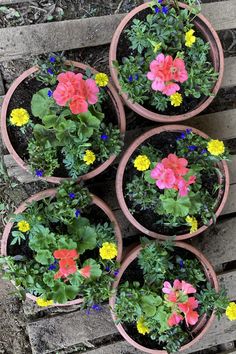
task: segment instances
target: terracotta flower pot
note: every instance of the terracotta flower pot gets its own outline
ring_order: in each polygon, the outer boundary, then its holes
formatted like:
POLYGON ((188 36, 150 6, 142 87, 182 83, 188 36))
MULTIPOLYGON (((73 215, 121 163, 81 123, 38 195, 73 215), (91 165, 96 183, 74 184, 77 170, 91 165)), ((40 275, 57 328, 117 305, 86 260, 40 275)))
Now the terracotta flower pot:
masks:
MULTIPOLYGON (((113 284, 114 295, 110 298, 109 305, 110 303, 112 317, 115 323, 118 330, 127 342, 139 350, 152 354, 167 354, 166 350, 159 350, 147 348, 141 345, 131 338, 125 330, 122 323, 116 325, 116 316, 114 311, 116 300, 117 291, 119 286, 120 281, 127 268, 138 256, 143 246, 138 245, 128 254, 122 264, 115 282, 113 284)), ((202 266, 205 273, 207 279, 211 284, 214 289, 218 292, 219 288, 217 277, 212 266, 209 262, 204 256, 201 252, 192 246, 183 242, 176 242, 174 246, 181 248, 190 252, 199 260, 202 266)), ((191 347, 201 339, 209 329, 213 322, 215 317, 213 312, 209 318, 205 315, 201 316, 196 324, 192 329, 192 331, 196 336, 195 338, 185 345, 181 347, 180 351, 188 349, 191 347)))
MULTIPOLYGON (((7 114, 9 103, 13 94, 17 88, 24 80, 28 78, 39 70, 37 66, 34 66, 27 70, 22 73, 13 83, 6 94, 2 105, 1 116, 1 130, 2 138, 9 152, 19 166, 30 173, 31 173, 30 168, 25 161, 22 160, 22 159, 15 150, 10 140, 7 129, 7 114)), ((112 101, 117 114, 118 122, 118 126, 120 130, 121 136, 123 139, 126 129, 126 121, 124 109, 122 102, 113 85, 110 82, 107 86, 109 95, 112 101)), ((79 177, 78 180, 87 180, 92 178, 96 176, 102 172, 112 164, 116 157, 116 155, 112 155, 109 159, 91 171, 79 177)), ((98 72, 89 66, 78 62, 72 61, 66 61, 67 66, 72 65, 76 68, 86 70, 88 67, 94 75, 98 72)), ((52 183, 60 183, 64 180, 72 178, 66 178, 54 176, 50 176, 46 177, 38 177, 52 183)))
MULTIPOLYGON (((192 132, 201 136, 204 138, 208 139, 210 138, 206 134, 199 130, 188 126, 178 125, 165 125, 165 126, 154 128, 143 134, 136 139, 129 147, 125 152, 121 160, 117 171, 116 180, 116 192, 119 204, 123 212, 130 223, 143 233, 151 237, 159 239, 164 240, 170 239, 170 236, 164 235, 150 230, 143 226, 130 212, 125 200, 123 191, 124 185, 124 180, 125 170, 130 158, 136 149, 148 139, 163 132, 182 132, 188 129, 192 129, 192 132)), ((217 218, 222 211, 226 203, 229 191, 229 172, 227 164, 225 161, 221 161, 218 165, 221 172, 224 177, 224 190, 220 189, 218 195, 218 205, 215 211, 215 217, 217 218)), ((184 240, 198 235, 204 231, 213 223, 213 219, 211 219, 208 224, 200 227, 196 232, 184 234, 179 235, 175 236, 175 241, 184 240)), ((221 182, 221 178, 219 176, 219 182, 221 182)))
MULTIPOLYGON (((122 236, 120 228, 116 218, 114 214, 111 210, 106 203, 96 196, 91 194, 92 199, 92 203, 102 210, 107 216, 113 225, 115 233, 117 243, 118 253, 116 260, 118 262, 120 262, 122 258, 122 249, 123 247, 122 236)), ((30 197, 17 208, 14 214, 19 214, 23 212, 27 209, 28 205, 34 201, 39 201, 49 197, 55 197, 57 190, 55 189, 49 189, 38 193, 30 197)), ((11 233, 11 230, 13 226, 13 222, 8 222, 5 227, 2 238, 1 243, 1 256, 8 256, 7 252, 8 240, 11 233)), ((79 298, 68 302, 64 304, 55 304, 51 306, 67 306, 79 304, 83 302, 83 298, 79 298)), ((26 297, 36 302, 37 297, 29 293, 26 293, 26 297)))
MULTIPOLYGON (((141 12, 149 7, 148 2, 137 7, 124 17, 115 32, 112 39, 109 56, 109 64, 111 76, 114 83, 121 95, 126 105, 141 116, 157 122, 162 122, 167 123, 183 121, 197 115, 201 112, 211 103, 218 91, 222 82, 224 67, 224 58, 222 46, 219 38, 216 32, 208 20, 201 14, 197 15, 193 22, 195 27, 199 30, 205 39, 210 45, 210 54, 215 71, 219 73, 218 78, 212 90, 213 96, 207 97, 200 101, 196 107, 190 111, 179 115, 167 115, 156 113, 147 109, 141 105, 130 100, 127 94, 123 93, 119 82, 117 70, 113 65, 113 61, 116 61, 118 55, 120 38, 127 25, 141 12)), ((189 8, 186 4, 179 2, 179 8, 189 8)))

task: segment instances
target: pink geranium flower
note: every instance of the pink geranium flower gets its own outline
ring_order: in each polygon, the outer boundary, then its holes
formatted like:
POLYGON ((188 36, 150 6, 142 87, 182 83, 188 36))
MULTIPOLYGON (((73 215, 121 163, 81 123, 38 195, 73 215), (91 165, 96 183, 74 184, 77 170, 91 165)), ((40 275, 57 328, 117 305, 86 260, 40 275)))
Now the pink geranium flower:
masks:
POLYGON ((182 177, 179 178, 177 184, 179 192, 179 195, 182 197, 186 196, 188 194, 189 190, 188 186, 196 182, 196 176, 190 176, 189 180, 187 181, 182 177))
POLYGON ((169 317, 168 321, 168 325, 171 326, 178 325, 179 323, 180 322, 184 319, 183 316, 175 312, 169 317))
POLYGON ((71 100, 69 105, 70 109, 73 114, 80 114, 88 111, 88 104, 84 98, 78 95, 74 95, 71 100))
POLYGON ((156 186, 157 184, 158 188, 163 189, 168 188, 168 189, 173 187, 175 183, 175 176, 172 170, 167 168, 167 170, 162 163, 158 163, 155 168, 151 171, 151 178, 156 179, 156 186))
POLYGON ((184 158, 180 158, 178 157, 174 154, 169 154, 168 157, 163 159, 162 162, 165 168, 169 168, 172 169, 175 174, 175 175, 182 176, 188 173, 189 169, 187 168, 186 167, 188 163, 188 161, 184 158))
POLYGON ((150 70, 147 74, 147 78, 152 81, 153 81, 152 86, 153 91, 159 91, 169 96, 175 93, 180 90, 180 86, 176 82, 182 83, 188 79, 188 76, 183 59, 178 58, 174 59, 169 55, 165 57, 163 53, 160 53, 150 64, 150 70))
POLYGON ((59 106, 65 106, 70 99, 72 98, 76 91, 74 86, 69 82, 65 83, 63 82, 58 84, 54 92, 53 93, 53 97, 56 102, 59 106))
POLYGON ((89 265, 85 266, 81 269, 79 271, 81 275, 85 278, 89 278, 91 274, 91 267, 92 266, 89 265))
POLYGON ((62 106, 66 106, 68 103, 72 113, 77 114, 83 113, 88 111, 88 105, 97 103, 98 99, 99 88, 97 86, 95 80, 91 79, 84 80, 82 74, 76 74, 72 72, 68 71, 69 72, 59 74, 57 78, 59 82, 53 94, 53 97, 58 105, 62 106))
POLYGON ((184 313, 187 326, 190 324, 191 325, 193 325, 197 323, 199 316, 198 312, 193 310, 198 307, 198 301, 193 297, 189 297, 187 302, 178 304, 179 309, 184 313))

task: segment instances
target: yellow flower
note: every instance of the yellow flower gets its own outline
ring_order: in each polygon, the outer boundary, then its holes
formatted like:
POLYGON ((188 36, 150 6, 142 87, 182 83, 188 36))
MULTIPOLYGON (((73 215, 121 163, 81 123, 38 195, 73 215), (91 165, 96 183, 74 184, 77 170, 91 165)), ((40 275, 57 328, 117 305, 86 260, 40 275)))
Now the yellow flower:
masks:
POLYGON ((134 167, 139 171, 143 171, 147 170, 150 166, 150 162, 151 163, 149 159, 146 155, 139 155, 135 158, 134 163, 134 167))
POLYGON ((196 38, 193 34, 195 31, 192 29, 189 30, 189 31, 185 33, 185 44, 187 47, 191 47, 196 40, 196 38))
POLYGON ((148 40, 151 44, 153 48, 153 52, 156 53, 157 53, 157 52, 161 47, 162 43, 160 41, 159 43, 149 39, 148 40))
POLYGON ((196 218, 194 217, 187 216, 185 220, 186 220, 186 221, 189 225, 190 227, 191 225, 190 233, 196 232, 198 228, 198 222, 196 218))
POLYGON ((36 302, 38 306, 42 307, 46 307, 50 306, 54 304, 54 301, 52 300, 45 300, 41 298, 37 298, 36 302))
POLYGON ((109 81, 109 80, 108 76, 104 73, 99 73, 95 75, 95 80, 96 84, 100 87, 104 87, 107 86, 107 85, 109 81))
POLYGON ((230 302, 227 308, 226 309, 226 315, 230 321, 236 320, 236 303, 234 302, 230 302))
POLYGON ((29 113, 24 109, 22 108, 12 109, 10 116, 10 121, 12 125, 18 126, 20 127, 28 123, 30 118, 29 113))
POLYGON ((212 155, 217 156, 223 154, 225 150, 225 147, 223 142, 218 140, 212 140, 208 142, 207 149, 212 155))
POLYGON ((28 222, 24 220, 21 221, 20 220, 17 224, 19 231, 24 232, 26 232, 30 230, 30 226, 28 222))
POLYGON ((150 331, 150 330, 147 326, 146 327, 144 323, 144 319, 142 316, 137 322, 137 329, 139 333, 144 335, 149 333, 150 331))
POLYGON ((116 244, 107 242, 106 242, 104 243, 103 243, 101 248, 99 250, 100 255, 102 259, 106 259, 108 260, 112 259, 116 257, 118 253, 116 244))
POLYGON ((171 103, 171 105, 175 107, 180 106, 183 100, 182 95, 179 93, 174 93, 176 94, 172 94, 170 97, 171 103))
POLYGON ((87 165, 93 164, 96 159, 96 157, 94 153, 90 150, 86 150, 83 159, 87 165))

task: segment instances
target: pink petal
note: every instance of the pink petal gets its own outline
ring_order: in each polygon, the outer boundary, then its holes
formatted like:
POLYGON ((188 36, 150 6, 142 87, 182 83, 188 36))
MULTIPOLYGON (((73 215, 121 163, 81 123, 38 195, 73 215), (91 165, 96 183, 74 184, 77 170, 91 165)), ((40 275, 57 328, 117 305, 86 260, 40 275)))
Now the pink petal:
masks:
POLYGON ((196 293, 196 289, 190 284, 184 281, 182 281, 182 286, 181 290, 186 294, 196 293))

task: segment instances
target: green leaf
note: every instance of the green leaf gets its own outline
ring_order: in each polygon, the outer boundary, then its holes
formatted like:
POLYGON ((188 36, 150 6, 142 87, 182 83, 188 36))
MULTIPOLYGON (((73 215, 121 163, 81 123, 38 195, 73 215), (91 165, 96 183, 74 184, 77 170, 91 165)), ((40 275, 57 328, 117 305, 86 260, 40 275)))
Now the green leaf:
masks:
POLYGON ((48 128, 46 129, 54 127, 57 119, 57 116, 54 114, 49 114, 45 115, 42 119, 42 120, 45 126, 45 128, 48 128))
POLYGON ((33 95, 31 103, 31 110, 33 115, 42 119, 44 116, 50 113, 50 109, 54 102, 51 98, 48 97, 48 94, 49 88, 45 88, 40 90, 35 94, 33 95))
POLYGON ((76 286, 70 285, 66 285, 65 290, 65 294, 68 299, 71 300, 75 299, 78 294, 78 287, 76 286))
POLYGON ((84 218, 80 218, 76 220, 70 225, 68 225, 68 231, 72 236, 73 234, 73 238, 77 243, 77 249, 79 254, 83 254, 86 250, 91 250, 95 248, 97 244, 97 234, 95 228, 88 226, 88 219, 84 218), (80 220, 83 219, 85 220, 80 220))
POLYGON ((73 240, 68 237, 67 238, 65 237, 60 237, 60 238, 57 243, 57 244, 58 249, 70 249, 68 250, 76 249, 77 247, 77 243, 73 241, 73 240))
POLYGON ((87 260, 83 263, 83 267, 89 265, 91 266, 90 275, 90 279, 95 279, 101 276, 102 272, 101 267, 100 269, 100 264, 99 264, 93 259, 89 259, 87 260))
POLYGON ((188 196, 182 197, 177 197, 177 199, 176 200, 172 198, 166 198, 165 194, 163 195, 161 195, 160 198, 162 201, 163 207, 166 213, 174 215, 176 217, 184 217, 188 215, 189 213, 189 209, 191 206, 190 200, 189 200, 188 196))
POLYGON ((40 250, 36 253, 38 254, 35 256, 36 261, 40 263, 40 264, 47 265, 48 265, 54 261, 54 259, 51 252, 48 250, 40 250))
POLYGON ((43 282, 50 287, 54 287, 53 286, 55 282, 54 277, 54 272, 51 271, 46 273, 43 276, 43 282))
POLYGON ((67 298, 65 290, 66 285, 62 282, 58 281, 57 282, 53 288, 52 290, 53 292, 53 300, 58 303, 65 303, 67 302, 67 298))
POLYGON ((144 177, 145 181, 149 183, 150 184, 155 184, 156 182, 156 180, 152 178, 151 177, 151 170, 148 170, 144 172, 144 177))

